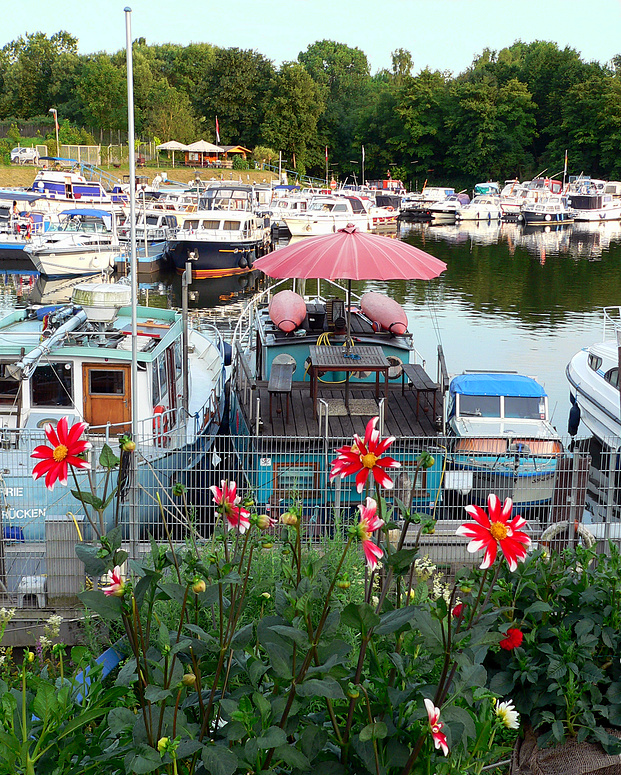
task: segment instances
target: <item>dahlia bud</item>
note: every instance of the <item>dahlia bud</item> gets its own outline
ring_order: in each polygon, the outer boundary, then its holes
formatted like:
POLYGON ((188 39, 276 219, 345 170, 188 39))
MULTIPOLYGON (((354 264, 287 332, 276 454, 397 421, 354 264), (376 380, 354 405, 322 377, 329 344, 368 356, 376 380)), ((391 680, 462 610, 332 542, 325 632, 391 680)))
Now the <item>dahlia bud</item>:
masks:
POLYGON ((187 687, 193 687, 196 683, 196 679, 197 681, 196 675, 192 672, 183 675, 182 684, 187 687))
POLYGON ((192 591, 196 594, 200 594, 206 590, 206 584, 204 580, 196 578, 192 586, 192 591))
POLYGON ((157 747, 157 749, 160 754, 163 754, 165 751, 169 741, 169 737, 163 737, 158 740, 157 747))
POLYGON ((296 527, 299 521, 297 514, 294 512, 286 512, 281 516, 281 520, 284 525, 296 527))

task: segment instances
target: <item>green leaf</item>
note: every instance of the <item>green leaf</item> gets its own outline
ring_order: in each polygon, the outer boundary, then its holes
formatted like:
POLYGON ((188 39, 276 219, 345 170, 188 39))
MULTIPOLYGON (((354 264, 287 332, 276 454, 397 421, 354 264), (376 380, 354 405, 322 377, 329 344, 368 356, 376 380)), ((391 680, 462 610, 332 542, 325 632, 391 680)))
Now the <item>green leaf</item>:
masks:
POLYGON ((312 762, 323 749, 328 738, 328 734, 326 730, 320 727, 312 725, 308 725, 303 730, 300 741, 302 749, 308 760, 312 762))
POLYGON ((385 723, 381 722, 375 722, 367 725, 360 731, 359 738, 361 742, 366 742, 375 739, 384 739, 387 735, 387 727, 385 723))
POLYGON ((139 775, 146 773, 152 772, 160 767, 162 762, 160 754, 154 749, 147 745, 140 745, 137 751, 133 751, 126 755, 124 762, 126 771, 135 773, 139 775))
POLYGON ((540 613, 549 612, 552 610, 551 605, 543 601, 536 601, 527 608, 525 609, 524 614, 526 615, 534 613, 540 613))
POLYGON ((379 615, 377 615, 371 605, 367 603, 358 604, 350 603, 343 610, 341 614, 341 622, 345 625, 357 630, 364 635, 373 627, 378 625, 381 621, 379 615))
POLYGON ((562 721, 556 720, 552 725, 552 733, 554 737, 557 742, 563 742, 564 738, 564 729, 562 721))
POLYGON ((513 675, 507 671, 499 671, 494 673, 493 674, 490 683, 490 690, 501 697, 509 695, 513 690, 515 684, 514 683, 513 675))
POLYGON ((103 467, 108 469, 112 469, 119 465, 120 460, 114 453, 108 444, 104 444, 101 452, 99 458, 99 465, 103 467))
POLYGON ((204 766, 211 775, 234 775, 238 767, 238 759, 234 752, 224 746, 218 745, 209 745, 204 747, 201 755, 204 766))
POLYGON ((293 641, 298 645, 304 647, 308 647, 309 643, 308 634, 304 631, 294 627, 281 625, 273 625, 270 630, 288 639, 293 641))
POLYGON ((249 645, 252 639, 254 625, 251 623, 241 628, 236 632, 231 641, 231 649, 244 649, 249 645))
POLYGON ((311 765, 307 757, 299 750, 292 745, 285 744, 276 748, 274 752, 274 756, 281 760, 289 767, 296 768, 302 770, 309 770, 311 765))
POLYGON ((182 605, 186 596, 187 587, 176 583, 160 583, 160 589, 171 599, 182 605))
POLYGON ((121 597, 107 596, 101 591, 97 590, 88 590, 78 594, 78 596, 85 606, 99 614, 105 619, 111 621, 120 619, 122 610, 122 601, 121 597))
POLYGON ((129 708, 120 707, 114 708, 109 712, 107 719, 107 723, 111 733, 116 736, 120 735, 124 730, 132 728, 138 717, 129 708))
POLYGON ((339 683, 334 679, 330 677, 326 677, 322 679, 316 679, 312 678, 305 681, 297 687, 297 694, 302 697, 324 697, 330 699, 341 699, 345 696, 339 683))
POLYGON ((137 678, 136 665, 136 660, 132 657, 128 661, 120 670, 115 682, 115 686, 131 686, 137 678))
POLYGON ((86 575, 93 577, 99 577, 112 568, 111 558, 105 560, 98 556, 99 548, 85 543, 75 544, 76 556, 83 562, 86 575))
POLYGON ((276 726, 271 726, 261 736, 256 739, 257 746, 261 749, 266 749, 275 748, 286 744, 286 734, 283 729, 276 726))
POLYGON ((416 558, 419 552, 419 548, 408 548, 393 552, 385 558, 385 564, 390 567, 393 567, 395 574, 402 574, 409 571, 412 564, 416 558))
POLYGON ((72 495, 79 501, 84 504, 90 505, 95 509, 100 511, 103 507, 103 501, 95 494, 87 492, 81 491, 76 491, 72 490, 72 495))
POLYGON ((376 627, 375 631, 378 635, 389 634, 394 632, 400 629, 408 623, 411 619, 415 618, 418 612, 414 606, 407 606, 380 615, 380 624, 376 627))
POLYGON ((56 698, 56 690, 52 685, 46 682, 41 682, 37 690, 33 705, 33 709, 37 717, 45 723, 54 714, 58 707, 58 702, 56 698))
POLYGON ((291 661, 286 651, 281 647, 273 643, 269 645, 268 656, 273 669, 276 675, 280 678, 290 680, 292 676, 291 665, 291 661))
POLYGON ((150 685, 145 689, 144 696, 149 702, 156 703, 165 698, 169 698, 175 695, 172 690, 164 689, 154 685, 150 685))

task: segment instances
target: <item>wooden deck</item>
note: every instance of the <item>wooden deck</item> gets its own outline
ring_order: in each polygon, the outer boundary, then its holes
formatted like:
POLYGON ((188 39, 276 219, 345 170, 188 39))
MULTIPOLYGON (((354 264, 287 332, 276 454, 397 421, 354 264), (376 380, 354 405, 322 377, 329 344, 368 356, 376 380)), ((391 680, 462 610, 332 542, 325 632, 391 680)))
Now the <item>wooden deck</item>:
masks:
MULTIPOLYGON (((252 400, 260 399, 260 436, 286 436, 301 439, 323 435, 324 429, 320 430, 319 419, 314 413, 310 387, 310 382, 293 382, 290 397, 289 416, 287 422, 286 396, 272 396, 272 421, 270 422, 270 411, 268 385, 267 381, 259 381, 251 392, 252 400)), ((344 404, 344 386, 319 382, 319 414, 322 410, 322 400, 328 401, 328 436, 339 438, 351 438, 355 432, 363 436, 367 421, 380 413, 375 396, 375 381, 350 385, 350 407, 353 413, 338 415, 329 409, 344 404), (356 401, 364 401, 366 405, 359 411, 368 411, 364 414, 357 414, 356 401)), ((436 436, 438 431, 433 413, 433 402, 422 394, 419 399, 418 417, 416 416, 417 392, 406 390, 403 395, 400 378, 389 382, 387 399, 384 403, 384 435, 423 437, 436 436)), ((436 413, 440 412, 442 403, 441 396, 436 395, 436 413)), ((244 406, 245 412, 249 417, 249 406, 244 406)), ((381 397, 385 388, 381 383, 381 397)))

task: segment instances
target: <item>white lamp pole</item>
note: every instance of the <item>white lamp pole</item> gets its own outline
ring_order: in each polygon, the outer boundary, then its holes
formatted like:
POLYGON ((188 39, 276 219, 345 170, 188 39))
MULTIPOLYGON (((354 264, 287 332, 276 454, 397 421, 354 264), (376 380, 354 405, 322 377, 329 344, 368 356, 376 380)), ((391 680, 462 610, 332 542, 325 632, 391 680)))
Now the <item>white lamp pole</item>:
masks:
POLYGON ((59 130, 58 117, 57 110, 51 107, 48 112, 52 113, 54 117, 56 144, 57 157, 60 157, 59 148, 59 130))

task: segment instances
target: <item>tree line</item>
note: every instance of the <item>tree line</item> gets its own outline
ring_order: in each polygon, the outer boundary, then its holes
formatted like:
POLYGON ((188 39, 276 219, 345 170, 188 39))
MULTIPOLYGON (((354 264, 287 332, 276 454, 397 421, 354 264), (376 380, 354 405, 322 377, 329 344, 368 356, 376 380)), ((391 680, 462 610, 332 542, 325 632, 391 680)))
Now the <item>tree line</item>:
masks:
MULTIPOLYGON (((545 169, 549 175, 562 173, 566 149, 569 173, 621 180, 621 55, 607 64, 583 61, 576 50, 545 41, 518 42, 499 51, 484 50, 465 71, 456 75, 426 68, 415 73, 413 54, 401 48, 392 53, 392 68, 371 74, 367 56, 359 49, 329 40, 318 41, 299 54, 297 60, 277 66, 258 51, 219 47, 206 43, 153 45, 140 38, 133 47, 136 132, 144 138, 188 143, 201 138, 215 143, 215 120, 218 116, 221 143, 244 145, 272 163, 281 151, 287 167, 322 177, 326 169, 326 148, 330 176, 361 180, 363 165, 366 179, 389 176, 407 181, 452 182, 463 187, 486 179, 528 178, 545 169)), ((0 49, 0 120, 46 118, 50 107, 75 126, 89 126, 100 132, 127 129, 126 51, 80 55, 76 38, 63 30, 51 36, 39 32, 22 36, 0 49)))

